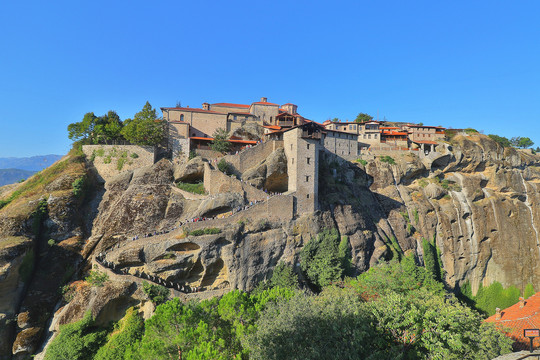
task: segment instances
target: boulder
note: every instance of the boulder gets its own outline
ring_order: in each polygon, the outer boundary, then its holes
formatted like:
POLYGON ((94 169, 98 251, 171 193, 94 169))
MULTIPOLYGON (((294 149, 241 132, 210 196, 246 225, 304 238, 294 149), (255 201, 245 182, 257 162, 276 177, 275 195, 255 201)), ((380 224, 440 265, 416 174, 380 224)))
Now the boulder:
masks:
POLYGON ((203 161, 202 157, 198 156, 185 163, 181 164, 175 164, 174 169, 174 181, 180 181, 191 182, 193 181, 202 180, 204 175, 204 166, 205 162, 203 161))
POLYGON ((195 213, 195 217, 208 216, 213 216, 213 214, 226 211, 229 211, 236 207, 244 205, 244 198, 243 194, 239 193, 222 193, 215 196, 210 197, 202 201, 195 213))

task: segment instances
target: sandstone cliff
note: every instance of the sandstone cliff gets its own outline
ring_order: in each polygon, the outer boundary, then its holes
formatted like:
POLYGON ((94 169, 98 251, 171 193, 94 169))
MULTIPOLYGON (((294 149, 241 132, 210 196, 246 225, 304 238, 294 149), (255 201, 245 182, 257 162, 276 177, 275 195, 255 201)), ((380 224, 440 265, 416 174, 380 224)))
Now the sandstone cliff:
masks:
MULTIPOLYGON (((294 216, 292 196, 285 194, 271 197, 259 189, 269 185, 276 189, 283 189, 286 159, 279 148, 237 177, 229 177, 197 157, 188 164, 175 164, 165 159, 152 166, 122 173, 106 183, 102 190, 97 183, 93 192, 83 200, 73 195, 72 182, 83 174, 92 178, 83 164, 71 164, 67 173, 63 168, 34 194, 9 204, 0 211, 0 322, 0 358, 23 358, 40 350, 50 319, 52 334, 60 324, 80 319, 88 309, 102 322, 118 319, 127 307, 135 304, 148 305, 139 285, 143 278, 168 285, 181 284, 183 288, 170 288, 174 295, 188 297, 218 294, 232 288, 251 289, 260 281, 270 277, 274 266, 280 261, 297 264, 299 251, 308 240, 324 227, 336 227, 342 236, 348 236, 357 273, 363 272, 378 261, 392 257, 395 252, 414 253, 422 263, 421 238, 434 239, 441 252, 446 284, 451 288, 470 280, 474 290, 482 283, 487 285, 495 280, 522 288, 530 282, 540 289, 540 243, 538 237, 540 206, 538 191, 540 157, 511 149, 505 149, 481 135, 473 137, 456 137, 451 144, 439 145, 439 152, 420 159, 416 154, 394 153, 395 166, 377 159, 360 165, 327 156, 320 168, 320 212, 294 216), (68 304, 60 298, 58 289, 71 281, 83 278, 92 265, 111 276, 105 288, 93 288, 83 283, 75 283, 76 295, 68 304), (208 195, 189 194, 175 187, 174 180, 203 180, 208 195), (37 233, 31 230, 37 204, 47 194, 47 212, 39 222, 41 227, 37 233), (19 270, 31 250, 37 255, 28 278, 24 279, 19 270), (108 267, 94 260, 100 253, 108 267), (187 289, 202 289, 200 293, 185 294, 187 289), (192 218, 213 218, 195 223, 192 218), (53 246, 46 244, 49 239, 56 240, 53 246)), ((0 193, 3 199, 18 188, 14 187, 0 193)))

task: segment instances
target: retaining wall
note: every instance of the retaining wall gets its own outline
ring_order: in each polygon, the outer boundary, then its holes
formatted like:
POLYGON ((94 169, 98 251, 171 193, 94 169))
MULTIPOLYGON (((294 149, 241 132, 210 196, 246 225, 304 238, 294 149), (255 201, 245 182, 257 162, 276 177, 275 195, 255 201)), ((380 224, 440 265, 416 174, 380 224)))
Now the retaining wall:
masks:
POLYGON ((239 174, 257 165, 262 161, 266 159, 270 154, 278 148, 283 146, 283 141, 272 140, 260 143, 250 148, 246 148, 237 154, 224 156, 224 159, 233 166, 235 172, 239 174))
POLYGON ((204 186, 206 191, 211 195, 228 192, 245 193, 247 201, 265 200, 267 198, 267 194, 263 191, 256 188, 246 183, 242 182, 233 176, 228 176, 220 171, 218 170, 212 170, 209 164, 205 162, 204 179, 204 186))

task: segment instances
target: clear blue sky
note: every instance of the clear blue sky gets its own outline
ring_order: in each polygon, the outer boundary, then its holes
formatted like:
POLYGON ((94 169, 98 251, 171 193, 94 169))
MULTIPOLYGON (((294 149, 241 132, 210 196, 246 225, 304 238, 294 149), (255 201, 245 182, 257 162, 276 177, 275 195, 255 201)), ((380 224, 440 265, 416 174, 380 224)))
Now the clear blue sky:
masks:
POLYGON ((321 122, 328 118, 354 119, 360 111, 393 121, 419 122, 457 128, 470 127, 508 137, 528 135, 540 147, 540 2, 534 1, 238 1, 72 1, 4 1, 0 13, 0 157, 66 153, 69 147, 66 128, 69 123, 80 121, 85 113, 92 111, 99 115, 115 109, 123 120, 134 115, 148 100, 154 107, 173 106, 180 100, 183 106, 200 107, 202 102, 227 102, 250 103, 265 95, 272 103, 298 103, 300 113, 306 117, 321 122))

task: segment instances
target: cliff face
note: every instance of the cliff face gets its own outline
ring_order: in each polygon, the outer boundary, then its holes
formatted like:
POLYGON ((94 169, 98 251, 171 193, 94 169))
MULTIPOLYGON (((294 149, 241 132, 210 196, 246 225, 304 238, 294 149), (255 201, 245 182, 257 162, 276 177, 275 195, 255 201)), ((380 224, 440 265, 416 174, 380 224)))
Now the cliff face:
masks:
MULTIPOLYGON (((440 251, 448 285, 455 286, 470 280, 474 292, 480 283, 488 284, 496 280, 504 284, 523 287, 530 282, 540 289, 540 245, 537 232, 540 227, 540 199, 538 195, 540 157, 511 149, 503 149, 486 136, 456 138, 437 153, 421 159, 408 153, 391 153, 396 165, 374 160, 364 166, 329 158, 320 167, 320 211, 295 217, 293 198, 288 195, 269 196, 257 188, 267 183, 270 175, 277 188, 283 187, 283 168, 287 161, 278 150, 268 156, 266 161, 244 171, 243 181, 228 177, 196 158, 189 164, 176 165, 165 159, 152 166, 122 173, 84 199, 73 196, 72 181, 89 171, 84 166, 58 175, 34 196, 0 209, 0 322, 0 358, 22 358, 38 351, 50 319, 53 333, 61 324, 79 320, 88 309, 102 323, 121 317, 123 309, 136 303, 145 307, 146 298, 139 287, 143 279, 166 284, 176 296, 188 297, 217 294, 232 288, 251 289, 261 280, 269 278, 275 265, 280 261, 297 264, 299 250, 324 227, 337 227, 341 236, 348 236, 357 272, 362 272, 381 259, 390 258, 395 251, 414 254, 422 261, 421 239, 434 239, 440 251), (75 296, 68 304, 61 300, 58 289, 68 281, 80 279, 91 266, 109 274, 110 281, 105 288, 94 288, 79 282, 74 284, 75 296), (203 180, 211 195, 201 196, 185 192, 174 186, 174 179, 203 180), (37 235, 32 231, 33 213, 42 194, 48 194, 47 209, 37 235), (30 250, 39 255, 28 278, 24 279, 19 270, 30 250), (196 217, 217 217, 211 221, 189 222, 196 217), (185 294, 187 289, 201 288, 201 293, 185 294), (57 242, 54 246, 46 245, 50 237, 57 242), (102 256, 102 262, 94 261, 97 254, 102 256)), ((18 187, 11 187, 0 194, 4 198, 18 187)))

